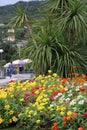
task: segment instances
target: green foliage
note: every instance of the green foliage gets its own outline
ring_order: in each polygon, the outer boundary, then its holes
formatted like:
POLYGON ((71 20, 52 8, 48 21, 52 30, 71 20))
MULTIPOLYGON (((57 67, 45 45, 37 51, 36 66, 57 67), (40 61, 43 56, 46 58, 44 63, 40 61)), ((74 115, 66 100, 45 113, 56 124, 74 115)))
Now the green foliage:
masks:
POLYGON ((4 50, 3 55, 3 59, 7 61, 5 62, 10 62, 8 61, 12 60, 12 57, 16 52, 17 51, 15 47, 11 45, 13 44, 9 43, 4 43, 3 45, 3 42, 0 46, 0 48, 2 48, 4 50))

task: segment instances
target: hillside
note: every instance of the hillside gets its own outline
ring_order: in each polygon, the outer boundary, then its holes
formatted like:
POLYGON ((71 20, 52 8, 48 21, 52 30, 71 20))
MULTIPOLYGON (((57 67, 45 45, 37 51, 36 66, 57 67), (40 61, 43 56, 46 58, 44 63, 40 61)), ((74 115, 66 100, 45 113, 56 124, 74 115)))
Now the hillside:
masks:
POLYGON ((42 1, 37 1, 23 2, 21 1, 13 5, 9 5, 0 7, 0 23, 4 23, 5 24, 9 22, 11 18, 15 15, 15 9, 19 4, 23 9, 24 10, 27 6, 27 13, 28 13, 30 17, 39 17, 40 13, 39 14, 39 10, 44 4, 44 2, 42 1))

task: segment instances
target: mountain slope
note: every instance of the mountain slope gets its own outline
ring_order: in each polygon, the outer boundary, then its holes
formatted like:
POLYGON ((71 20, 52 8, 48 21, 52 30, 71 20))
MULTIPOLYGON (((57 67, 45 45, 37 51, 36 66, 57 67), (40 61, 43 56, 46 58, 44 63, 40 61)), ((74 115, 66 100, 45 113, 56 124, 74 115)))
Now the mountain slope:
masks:
POLYGON ((40 13, 39 14, 39 10, 44 4, 44 2, 42 1, 37 1, 23 2, 21 1, 13 5, 9 5, 0 7, 0 23, 4 23, 4 24, 8 23, 15 14, 15 9, 19 4, 23 9, 24 10, 27 6, 27 13, 28 13, 30 17, 39 17, 40 13))

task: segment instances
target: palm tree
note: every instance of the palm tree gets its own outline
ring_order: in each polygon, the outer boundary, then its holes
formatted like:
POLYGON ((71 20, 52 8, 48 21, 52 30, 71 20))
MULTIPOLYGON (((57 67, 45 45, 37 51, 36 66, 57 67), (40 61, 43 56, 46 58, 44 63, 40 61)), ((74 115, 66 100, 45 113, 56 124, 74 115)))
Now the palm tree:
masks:
POLYGON ((25 25, 27 26, 28 33, 29 33, 31 37, 35 47, 37 50, 37 44, 34 38, 31 27, 30 26, 29 18, 28 17, 26 13, 26 8, 23 12, 23 9, 19 6, 17 6, 16 11, 16 16, 13 18, 12 19, 10 23, 8 25, 12 26, 14 28, 21 27, 25 25))
POLYGON ((58 44, 58 46, 56 46, 57 50, 58 53, 59 51, 59 62, 57 66, 59 73, 62 73, 63 76, 63 73, 66 77, 70 70, 72 71, 72 67, 73 65, 77 65, 78 69, 76 70, 82 70, 84 68, 87 70, 86 64, 87 65, 86 61, 83 57, 83 56, 78 53, 79 52, 78 49, 82 47, 78 45, 81 45, 81 42, 84 41, 84 36, 86 39, 87 29, 87 9, 86 2, 85 0, 79 1, 81 0, 47 0, 48 2, 47 4, 49 9, 48 10, 50 11, 54 18, 54 20, 56 31, 56 44, 58 44), (84 67, 82 67, 83 65, 84 67))
MULTIPOLYGON (((53 29, 54 27, 50 22, 49 18, 47 21, 46 19, 46 23, 44 20, 44 26, 40 25, 42 26, 39 25, 39 30, 36 36, 36 38, 38 45, 38 49, 36 50, 33 44, 28 45, 26 49, 30 52, 28 56, 33 60, 32 65, 32 66, 37 74, 44 74, 42 73, 46 74, 48 69, 54 69, 51 67, 55 65, 53 64, 57 63, 58 65, 58 52, 57 52, 55 47, 54 49, 54 43, 55 45, 53 35, 55 35, 54 29, 53 29), (55 63, 53 61, 54 57, 55 59, 55 63)), ((41 23, 42 25, 42 22, 41 23)))
POLYGON ((52 13, 52 15, 54 14, 56 15, 55 20, 56 18, 56 24, 58 25, 58 29, 60 29, 60 31, 64 31, 63 32, 68 34, 68 38, 70 38, 70 41, 74 38, 74 39, 82 34, 83 34, 84 37, 84 35, 87 31, 87 8, 86 4, 87 4, 86 0, 48 0, 49 4, 48 3, 49 9, 52 13), (71 38, 72 36, 72 39, 71 38))

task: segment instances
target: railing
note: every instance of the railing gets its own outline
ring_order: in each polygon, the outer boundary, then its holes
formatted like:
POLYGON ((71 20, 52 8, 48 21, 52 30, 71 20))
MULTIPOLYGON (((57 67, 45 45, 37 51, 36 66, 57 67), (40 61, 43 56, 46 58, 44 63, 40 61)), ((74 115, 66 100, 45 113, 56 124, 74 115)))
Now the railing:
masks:
POLYGON ((0 67, 0 79, 4 79, 6 77, 5 72, 5 68, 4 67, 0 67))

